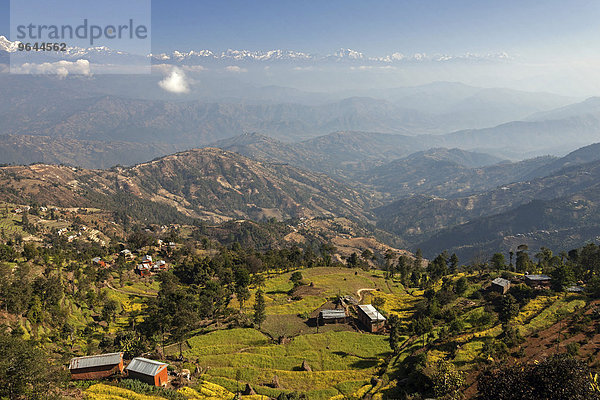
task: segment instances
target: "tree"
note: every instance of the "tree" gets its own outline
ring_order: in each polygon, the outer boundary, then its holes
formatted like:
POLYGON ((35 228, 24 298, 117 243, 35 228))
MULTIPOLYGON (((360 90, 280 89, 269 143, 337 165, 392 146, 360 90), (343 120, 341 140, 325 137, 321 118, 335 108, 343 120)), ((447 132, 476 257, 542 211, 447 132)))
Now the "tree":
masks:
POLYGON ((253 320, 260 330, 262 324, 266 318, 266 310, 264 297, 262 289, 259 288, 256 293, 256 297, 254 305, 254 313, 253 320))
POLYGON ((56 387, 62 377, 60 372, 48 361, 48 357, 43 350, 35 346, 33 342, 24 340, 17 335, 9 335, 5 332, 0 332, 0 368, 0 398, 13 400, 22 399, 47 399, 52 397, 52 389, 56 387))
POLYGON ((427 345, 426 344, 426 335, 433 329, 433 325, 432 321, 430 317, 424 316, 426 317, 420 317, 413 321, 412 328, 413 332, 418 336, 423 335, 423 346, 427 345))
POLYGON ((455 290, 456 294, 460 296, 464 294, 468 288, 469 286, 467 278, 463 276, 464 277, 459 278, 455 283, 455 290))
POLYGON ((289 280, 293 283, 294 287, 295 288, 301 285, 301 284, 303 277, 300 271, 295 271, 297 272, 292 273, 289 280))
POLYGON ((449 268, 451 273, 455 273, 457 269, 459 263, 459 259, 455 253, 453 253, 450 258, 449 261, 449 268))
POLYGON ((456 369, 455 365, 448 361, 442 360, 436 365, 436 371, 432 377, 432 380, 434 392, 437 399, 452 400, 458 400, 464 398, 462 391, 462 389, 465 384, 465 373, 456 369))
POLYGON ((499 313, 499 317, 500 321, 504 323, 509 322, 513 318, 517 316, 519 312, 519 307, 518 303, 512 294, 507 294, 509 295, 504 296, 501 303, 499 313))
POLYGON ((370 261, 369 260, 373 259, 374 255, 373 253, 370 249, 366 249, 361 253, 361 257, 366 261, 370 261))
POLYGON ((107 322, 115 321, 114 320, 119 307, 119 304, 116 300, 112 299, 108 299, 105 303, 103 308, 102 311, 102 319, 107 322))
POLYGON ((506 267, 505 262, 505 258, 503 254, 501 253, 495 253, 490 260, 491 265, 493 269, 499 270, 503 269, 506 267))
POLYGON ((550 275, 552 279, 551 281, 552 289, 556 291, 563 291, 575 280, 573 271, 571 267, 567 265, 560 265, 553 270, 550 275))
POLYGON ((528 364, 504 365, 499 368, 491 368, 483 371, 478 378, 478 400, 600 400, 600 394, 593 389, 590 370, 584 362, 572 358, 564 354, 552 356, 538 363, 528 364))
POLYGON ((440 254, 428 265, 427 270, 430 276, 434 279, 444 276, 448 273, 447 262, 448 256, 445 251, 440 254))
POLYGON ((346 263, 349 268, 353 268, 359 266, 359 260, 358 256, 356 252, 354 252, 347 258, 346 263))
POLYGON ((531 262, 529 256, 527 252, 528 249, 527 245, 521 245, 516 249, 518 250, 516 254, 516 270, 520 272, 524 272, 528 270, 530 268, 531 262))
POLYGON ((390 347, 395 355, 399 354, 401 338, 401 322, 398 316, 392 313, 389 317, 388 323, 390 328, 390 332, 389 341, 390 347))

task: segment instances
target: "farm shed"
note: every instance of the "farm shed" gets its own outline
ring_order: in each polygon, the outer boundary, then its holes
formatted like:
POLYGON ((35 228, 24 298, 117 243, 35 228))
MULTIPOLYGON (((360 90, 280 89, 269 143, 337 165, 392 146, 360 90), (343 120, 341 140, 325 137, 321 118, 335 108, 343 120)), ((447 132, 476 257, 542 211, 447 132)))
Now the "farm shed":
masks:
POLYGON ((329 309, 324 309, 319 312, 319 319, 324 323, 343 323, 347 322, 347 315, 344 309, 337 310, 329 309))
POLYGON ((123 353, 110 353, 107 354, 79 357, 71 359, 69 369, 72 379, 77 380, 86 380, 101 379, 109 377, 117 373, 123 373, 123 353))
POLYGON ((139 380, 153 386, 165 386, 168 382, 168 377, 167 368, 168 364, 140 357, 136 357, 130 362, 126 369, 130 378, 139 380))
POLYGON ((525 275, 524 278, 525 283, 529 286, 534 287, 542 287, 549 288, 551 283, 551 277, 550 277, 546 275, 525 275))
POLYGON ((376 308, 369 304, 367 305, 357 305, 358 318, 361 323, 371 332, 377 332, 384 328, 386 321, 386 319, 376 308))
POLYGON ((509 291, 511 284, 512 283, 508 280, 503 278, 497 278, 492 281, 491 286, 492 290, 504 295, 505 294, 509 291))

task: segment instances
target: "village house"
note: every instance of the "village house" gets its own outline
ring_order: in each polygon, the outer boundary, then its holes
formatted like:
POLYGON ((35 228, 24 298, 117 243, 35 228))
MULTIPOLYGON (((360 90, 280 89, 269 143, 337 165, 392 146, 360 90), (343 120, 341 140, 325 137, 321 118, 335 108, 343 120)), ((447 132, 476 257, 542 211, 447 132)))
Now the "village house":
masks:
POLYGON ((110 353, 108 354, 104 354, 91 356, 79 357, 71 359, 69 366, 69 370, 71 375, 71 379, 76 380, 93 380, 106 378, 118 373, 123 373, 123 353, 110 353))
POLYGON ((139 274, 141 276, 148 276, 152 274, 150 267, 144 264, 138 264, 136 267, 135 272, 139 274))
POLYGON ((125 258, 126 259, 130 259, 134 258, 133 254, 130 250, 126 249, 122 250, 120 252, 121 256, 122 254, 125 258))
POLYGON ((491 283, 491 290, 492 290, 499 293, 503 295, 507 293, 510 289, 511 283, 509 280, 502 278, 495 278, 491 283))
POLYGON ((159 260, 153 264, 147 262, 140 264, 136 266, 135 272, 142 276, 148 276, 154 273, 166 270, 169 268, 165 260, 159 260))
POLYGON ((550 277, 546 275, 525 275, 524 277, 524 281, 528 286, 536 288, 549 288, 551 283, 551 277, 550 277))
POLYGON ((106 263, 99 257, 96 257, 91 260, 92 262, 92 263, 100 265, 102 267, 106 267, 106 263))
POLYGON ((153 269, 155 271, 160 271, 165 270, 167 269, 167 265, 165 261, 163 260, 159 260, 154 264, 153 269))
POLYGON ((320 322, 324 324, 329 323, 347 323, 347 312, 343 309, 335 310, 337 309, 324 309, 320 310, 318 318, 318 324, 320 322))
POLYGON ((140 357, 135 357, 126 368, 129 378, 136 379, 153 386, 166 386, 168 382, 168 377, 167 368, 168 364, 140 357))
POLYGON ((151 265, 153 261, 152 256, 148 255, 145 255, 142 259, 142 264, 151 265))
POLYGON ((366 327, 368 331, 373 333, 381 331, 385 326, 386 322, 386 318, 375 309, 376 308, 369 304, 367 305, 357 305, 358 320, 366 327))

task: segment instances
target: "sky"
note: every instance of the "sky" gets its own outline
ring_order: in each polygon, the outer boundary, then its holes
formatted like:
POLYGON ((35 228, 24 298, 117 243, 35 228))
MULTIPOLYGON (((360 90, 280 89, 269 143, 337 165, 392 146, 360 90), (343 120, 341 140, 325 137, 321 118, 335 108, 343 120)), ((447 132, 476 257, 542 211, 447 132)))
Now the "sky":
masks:
MULTIPOLYGON (((153 0, 152 5, 152 44, 154 53, 193 49, 207 49, 222 51, 230 48, 254 50, 285 49, 325 54, 344 47, 361 51, 369 56, 379 56, 399 51, 408 54, 417 52, 449 54, 500 52, 535 54, 548 56, 563 52, 581 54, 595 53, 600 47, 597 42, 600 37, 600 2, 596 0, 495 1, 475 0, 302 0, 243 0, 185 1, 153 0)), ((8 0, 0 0, 0 35, 9 35, 8 0)), ((48 2, 38 1, 45 13, 53 13, 48 2)))
MULTIPOLYGON (((504 74, 497 83, 536 91, 547 86, 558 92, 578 91, 584 94, 600 93, 600 77, 597 73, 600 67, 600 1, 596 0, 391 0, 189 0, 152 0, 152 50, 154 54, 207 49, 218 52, 228 49, 262 51, 275 49, 290 50, 325 55, 342 48, 357 50, 369 57, 381 57, 397 52, 407 55, 418 53, 458 56, 471 53, 480 55, 506 53, 513 59, 514 70, 484 71, 475 76, 466 68, 460 73, 449 73, 442 79, 471 80, 471 84, 493 86, 498 73, 504 74)), ((9 0, 0 0, 0 35, 9 36, 9 0)), ((53 18, 51 3, 39 0, 41 10, 53 18)), ((421 80, 435 79, 436 70, 428 70, 421 80)), ((106 15, 110 16, 112 10, 107 6, 106 15)), ((92 0, 76 0, 79 3, 92 0)))

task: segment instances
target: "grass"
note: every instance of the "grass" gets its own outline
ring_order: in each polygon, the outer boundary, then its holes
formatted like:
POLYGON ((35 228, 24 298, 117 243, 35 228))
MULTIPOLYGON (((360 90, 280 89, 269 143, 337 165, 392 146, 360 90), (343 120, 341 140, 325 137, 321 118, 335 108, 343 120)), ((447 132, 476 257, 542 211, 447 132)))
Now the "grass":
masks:
MULTIPOLYGON (((86 398, 92 400, 167 400, 165 397, 140 394, 130 390, 110 385, 102 384, 94 384, 84 391, 86 398)), ((236 395, 222 386, 209 382, 203 381, 194 389, 187 387, 178 390, 177 393, 189 400, 233 400, 236 395)), ((241 400, 268 400, 268 397, 260 395, 252 395, 248 396, 241 396, 241 400)))
POLYGON ((96 384, 89 387, 85 392, 88 399, 93 400, 161 400, 165 399, 164 397, 152 396, 139 394, 126 389, 104 384, 96 384))
POLYGON ((185 352, 186 357, 197 360, 198 364, 206 371, 205 376, 207 380, 234 390, 239 382, 250 383, 257 392, 266 395, 272 395, 284 391, 297 391, 306 393, 312 399, 327 399, 341 393, 347 395, 366 383, 382 364, 384 359, 390 351, 386 336, 364 334, 349 331, 308 334, 296 337, 290 342, 284 345, 271 344, 264 335, 254 329, 233 329, 212 332, 207 334, 194 337, 189 340, 190 349, 185 352), (273 381, 276 375, 282 387, 275 392, 266 386, 273 381), (312 372, 302 371, 300 367, 305 359, 309 362, 312 372))

